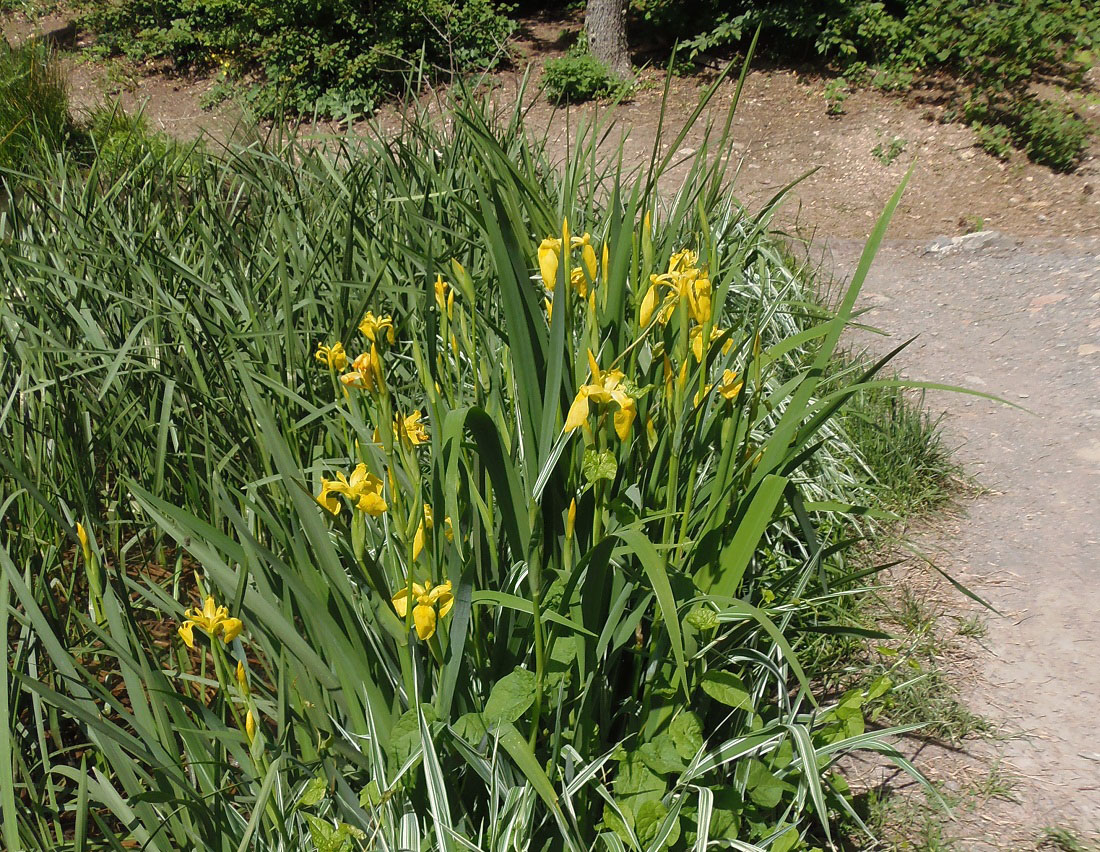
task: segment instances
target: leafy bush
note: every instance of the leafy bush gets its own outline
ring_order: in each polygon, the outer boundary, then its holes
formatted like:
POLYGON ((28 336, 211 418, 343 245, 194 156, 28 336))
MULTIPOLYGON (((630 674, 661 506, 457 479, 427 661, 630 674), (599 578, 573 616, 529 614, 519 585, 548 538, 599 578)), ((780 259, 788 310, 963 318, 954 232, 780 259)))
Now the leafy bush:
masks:
MULTIPOLYGON (((497 124, 493 106, 462 100, 451 123, 423 111, 395 138, 307 147, 291 142, 181 160, 153 155, 105 183, 66 156, 52 159, 0 221, 0 270, 20 287, 0 290, 0 378, 11 399, 0 412, 0 482, 6 496, 0 552, 0 629, 9 639, 0 685, 0 826, 7 848, 283 849, 534 848, 681 848, 736 839, 774 850, 819 848, 852 804, 836 761, 851 748, 872 748, 906 765, 864 715, 891 690, 885 679, 833 697, 817 694, 810 646, 848 629, 839 607, 856 578, 840 557, 860 516, 884 508, 867 454, 836 417, 850 399, 894 386, 834 354, 896 195, 843 299, 827 309, 767 234, 767 214, 748 216, 707 154, 729 139, 704 142, 679 193, 664 199, 654 189, 679 145, 631 184, 614 164, 594 166, 592 130, 559 171, 523 125, 519 106, 497 124)), ((905 426, 919 445, 920 419, 905 426)))
POLYGON ((981 139, 996 150, 1008 137, 1034 160, 1062 171, 1073 167, 1083 154, 1089 127, 1058 105, 1038 103, 1027 88, 1036 77, 1057 77, 1070 86, 1080 83, 1084 69, 1077 57, 1100 45, 1100 6, 1080 0, 1015 0, 1003 3, 974 3, 969 0, 905 0, 896 4, 873 0, 833 0, 810 3, 803 0, 759 0, 731 3, 714 0, 633 0, 636 25, 652 37, 683 40, 686 55, 694 58, 715 50, 743 43, 760 26, 764 31, 761 42, 767 50, 798 61, 815 55, 833 63, 853 82, 861 78, 892 91, 910 87, 919 76, 946 70, 962 82, 959 104, 976 100, 991 100, 1000 105, 981 119, 981 139), (699 33, 699 21, 706 21, 706 29, 699 33), (1001 125, 1008 133, 991 129, 1001 125))
POLYGON ((549 60, 545 63, 543 80, 548 97, 554 102, 577 103, 599 98, 619 98, 629 93, 631 86, 616 75, 601 61, 586 51, 578 52, 572 51, 565 56, 549 60))
POLYGON ((973 101, 966 106, 966 114, 978 133, 980 146, 1003 159, 1011 143, 1024 151, 1032 161, 1049 167, 1057 171, 1072 171, 1084 156, 1090 133, 1090 125, 1068 107, 1034 97, 1020 97, 1011 99, 973 101))
POLYGON ((403 0, 365 5, 347 0, 144 0, 91 0, 87 24, 97 32, 101 49, 122 52, 134 58, 167 57, 181 65, 221 66, 236 76, 259 72, 263 85, 249 92, 254 104, 265 114, 282 110, 333 114, 369 110, 388 94, 402 90, 409 75, 424 63, 430 75, 436 67, 449 70, 492 67, 504 58, 503 45, 514 25, 490 0, 403 0))
POLYGON ((976 134, 980 148, 995 157, 1002 160, 1009 160, 1013 148, 1013 139, 1010 130, 1002 124, 987 124, 976 119, 971 125, 976 134))
POLYGON ((1015 105, 1011 121, 1015 140, 1032 161, 1049 167, 1057 171, 1072 171, 1083 158, 1092 129, 1088 122, 1078 116, 1071 108, 1048 101, 1025 99, 1015 105))

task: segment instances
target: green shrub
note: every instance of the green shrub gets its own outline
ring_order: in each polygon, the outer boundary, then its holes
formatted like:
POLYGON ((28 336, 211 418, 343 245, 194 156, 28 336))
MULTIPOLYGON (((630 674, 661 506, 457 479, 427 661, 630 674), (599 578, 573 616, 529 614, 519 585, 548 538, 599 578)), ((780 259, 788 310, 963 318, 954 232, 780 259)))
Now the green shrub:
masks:
MULTIPOLYGON (((890 4, 875 0, 760 0, 729 3, 718 0, 632 0, 635 28, 652 38, 684 41, 683 55, 691 59, 709 51, 743 45, 759 25, 763 30, 761 45, 775 55, 796 61, 815 56, 830 62, 854 84, 865 82, 890 90, 908 89, 916 80, 936 72, 947 72, 961 81, 957 106, 972 100, 992 100, 1001 105, 980 119, 981 144, 1002 155, 1009 140, 1035 161, 1059 170, 1072 169, 1080 159, 1090 127, 1062 107, 1036 101, 1027 88, 1039 76, 1060 78, 1069 87, 1081 84, 1087 58, 1100 44, 1100 5, 1082 0, 1012 0, 1000 3, 975 3, 970 0, 906 0, 890 4)), ((826 95, 828 113, 836 114, 841 102, 826 95)))
POLYGON ((18 168, 24 166, 27 157, 43 153, 47 155, 60 149, 77 131, 69 113, 68 99, 63 76, 54 59, 44 46, 33 45, 12 49, 0 38, 0 167, 18 168))
POLYGON ((1024 151, 1031 160, 1059 171, 1072 171, 1084 156, 1091 131, 1091 126, 1068 107, 1033 96, 1020 96, 1009 98, 976 100, 966 104, 965 115, 975 128, 981 146, 996 156, 1005 158, 1010 144, 1024 151))
POLYGON ((628 93, 631 87, 629 83, 620 79, 602 62, 587 52, 571 52, 565 56, 549 60, 545 63, 543 80, 548 97, 554 102, 577 103, 599 98, 619 98, 628 93))
POLYGON ((370 110, 385 96, 402 90, 409 75, 422 66, 429 76, 445 71, 492 67, 504 59, 503 45, 514 25, 491 0, 396 0, 366 5, 345 0, 92 0, 87 22, 98 34, 99 48, 137 58, 168 57, 180 65, 222 66, 234 77, 257 71, 263 79, 260 88, 248 90, 260 113, 291 112, 338 114, 370 110))
POLYGON ((1018 144, 1032 161, 1049 167, 1057 171, 1073 171, 1084 156, 1092 129, 1089 123, 1078 116, 1071 108, 1046 100, 1028 99, 1021 102, 1013 111, 1014 136, 1018 144))
POLYGON ((1010 130, 1002 124, 989 124, 979 121, 975 121, 970 125, 976 134, 980 148, 998 159, 1006 160, 1010 158, 1013 148, 1013 139, 1010 130))

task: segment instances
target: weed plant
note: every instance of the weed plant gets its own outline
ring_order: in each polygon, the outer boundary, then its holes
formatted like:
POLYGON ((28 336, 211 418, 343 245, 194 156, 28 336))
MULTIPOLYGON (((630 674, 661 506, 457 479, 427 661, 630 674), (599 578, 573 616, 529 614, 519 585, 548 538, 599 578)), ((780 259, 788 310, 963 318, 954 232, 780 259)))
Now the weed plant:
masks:
POLYGON ((888 679, 828 699, 817 689, 813 641, 849 632, 837 604, 860 579, 841 558, 861 519, 889 507, 871 473, 875 443, 837 416, 851 399, 897 387, 870 366, 837 359, 836 346, 901 189, 876 227, 850 286, 826 308, 767 232, 776 201, 752 215, 731 194, 721 161, 730 121, 703 144, 679 192, 658 196, 657 183, 682 139, 657 139, 648 167, 631 172, 594 154, 604 126, 580 127, 571 155, 555 169, 522 114, 456 93, 448 122, 413 110, 399 133, 304 146, 293 139, 183 158, 152 150, 136 164, 86 166, 69 151, 44 161, 0 219, 0 480, 0 630, 9 640, 0 688, 0 834, 7 849, 704 849, 715 842, 743 850, 815 849, 829 843, 839 814, 860 824, 836 761, 854 749, 875 749, 921 778, 887 740, 892 732, 868 727, 865 709, 891 693, 888 679))
POLYGON ((570 49, 565 56, 547 60, 543 72, 543 82, 548 98, 555 103, 578 103, 599 98, 620 99, 629 95, 633 87, 631 83, 620 78, 603 62, 588 52, 586 39, 583 35, 570 49))

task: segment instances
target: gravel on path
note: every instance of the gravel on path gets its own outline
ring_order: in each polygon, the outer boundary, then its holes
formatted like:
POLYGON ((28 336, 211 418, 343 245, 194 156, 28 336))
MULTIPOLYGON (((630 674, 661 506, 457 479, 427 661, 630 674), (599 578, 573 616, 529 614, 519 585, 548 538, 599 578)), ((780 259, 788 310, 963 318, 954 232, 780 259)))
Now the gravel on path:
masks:
MULTIPOLYGON (((978 661, 979 679, 961 684, 962 696, 974 711, 998 723, 1008 739, 973 746, 978 753, 994 751, 1019 777, 1012 801, 998 800, 985 807, 963 848, 1020 849, 1023 838, 1047 827, 1068 826, 1086 835, 1100 833, 1100 485, 1100 238, 1018 239, 996 233, 968 240, 888 241, 881 248, 862 291, 863 321, 889 334, 886 339, 857 333, 854 344, 881 352, 914 335, 920 336, 899 356, 894 366, 907 378, 948 383, 999 396, 1019 408, 963 394, 933 392, 927 400, 932 411, 946 410, 945 431, 964 465, 987 491, 969 502, 962 529, 929 543, 929 550, 945 555, 940 565, 1005 615, 988 615, 987 653, 978 661)), ((851 240, 828 241, 827 250, 838 278, 854 269, 863 245, 851 240)))

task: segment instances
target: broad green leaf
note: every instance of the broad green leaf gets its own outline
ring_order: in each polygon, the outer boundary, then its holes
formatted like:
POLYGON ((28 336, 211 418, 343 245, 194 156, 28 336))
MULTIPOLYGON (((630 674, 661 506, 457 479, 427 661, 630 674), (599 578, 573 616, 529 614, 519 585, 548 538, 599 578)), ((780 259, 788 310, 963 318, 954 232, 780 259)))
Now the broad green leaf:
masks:
POLYGON ((456 735, 470 743, 475 745, 481 741, 488 731, 487 725, 480 713, 470 712, 459 717, 451 727, 456 735))
POLYGON ((585 450, 582 463, 582 473, 589 485, 593 485, 600 480, 614 480, 617 472, 617 464, 614 454, 608 450, 598 452, 591 450, 585 450))
MULTIPOLYGON (((390 739, 386 747, 389 755, 394 765, 391 769, 395 770, 405 763, 419 745, 421 739, 418 715, 415 710, 409 710, 402 714, 391 728, 390 739)), ((430 705, 421 705, 425 718, 431 721, 436 721, 437 717, 434 707, 430 705)))
POLYGON ((683 771, 685 767, 683 761, 678 753, 672 737, 666 733, 662 733, 649 742, 639 747, 638 752, 646 766, 654 772, 660 774, 677 774, 683 771))
POLYGON ((695 629, 701 631, 710 631, 716 629, 719 624, 717 614, 711 607, 703 606, 695 606, 688 614, 684 620, 695 629))
POLYGON ((772 808, 777 806, 782 799, 785 792, 794 791, 793 787, 772 774, 764 763, 754 758, 750 762, 750 769, 746 785, 753 802, 763 808, 772 808))
POLYGON ((792 826, 775 839, 770 847, 770 852, 789 852, 794 849, 799 844, 800 838, 797 828, 792 826))
POLYGON ((714 699, 730 707, 748 710, 753 709, 750 693, 741 679, 732 673, 721 671, 711 670, 704 675, 700 682, 701 689, 714 699))
POLYGON ((637 750, 626 754, 619 764, 619 769, 613 785, 614 792, 618 801, 628 803, 636 813, 642 801, 655 799, 659 800, 664 794, 667 788, 666 782, 649 768, 637 750))
POLYGON ((492 688, 481 716, 489 726, 495 726, 505 722, 516 722, 534 703, 536 691, 535 674, 517 666, 514 671, 500 679, 492 688))
MULTIPOLYGON (((638 806, 635 816, 635 831, 639 841, 648 849, 653 849, 650 845, 656 838, 659 830, 668 814, 668 808, 659 800, 654 799, 643 802, 638 806)), ((679 838, 680 832, 678 819, 661 848, 672 848, 679 838)))
POLYGON ((692 711, 683 711, 676 716, 670 724, 669 735, 673 742, 679 757, 685 760, 692 760, 703 745, 702 725, 698 716, 692 711))
POLYGON ((327 788, 327 782, 324 776, 319 775, 311 779, 307 784, 297 803, 297 807, 311 807, 319 802, 324 798, 327 788))

